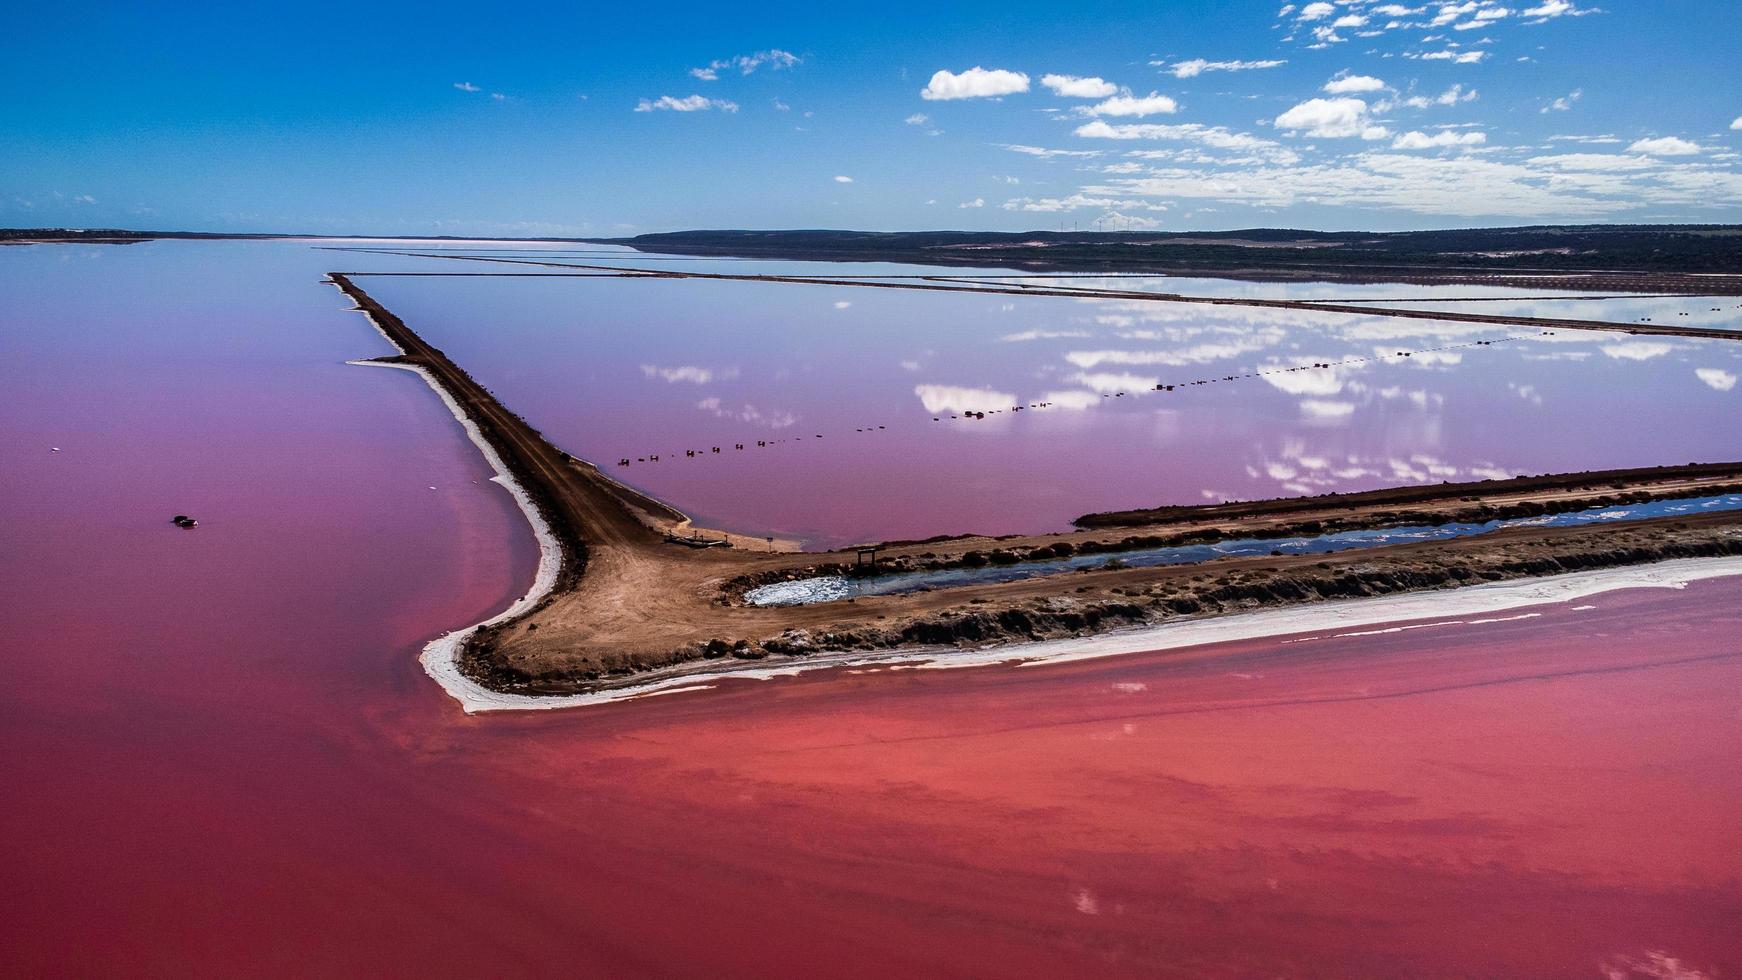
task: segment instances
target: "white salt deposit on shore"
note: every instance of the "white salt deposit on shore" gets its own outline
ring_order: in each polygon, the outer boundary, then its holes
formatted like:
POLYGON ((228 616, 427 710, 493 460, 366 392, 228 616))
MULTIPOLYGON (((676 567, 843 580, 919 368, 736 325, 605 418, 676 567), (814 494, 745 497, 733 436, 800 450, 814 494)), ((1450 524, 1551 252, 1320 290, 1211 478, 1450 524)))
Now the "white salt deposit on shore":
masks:
MULTIPOLYGON (((501 697, 465 677, 458 668, 458 655, 464 644, 478 629, 508 620, 530 609, 553 590, 561 565, 561 548, 553 532, 524 489, 513 477, 502 459, 458 403, 430 372, 421 366, 364 360, 346 362, 361 366, 392 368, 413 372, 421 377, 443 402, 494 471, 493 481, 507 489, 530 524, 539 547, 539 562, 531 589, 502 612, 487 620, 437 638, 426 645, 420 659, 425 671, 469 711, 482 710, 474 705, 484 698, 501 697)), ((362 311, 371 324, 401 354, 405 353, 366 311, 362 311)), ((535 705, 511 705, 515 707, 530 707, 535 705)), ((535 702, 543 699, 525 698, 535 702)))
POLYGON ((440 640, 425 649, 424 666, 468 712, 578 707, 713 687, 724 678, 767 679, 827 668, 881 666, 908 669, 951 669, 1009 663, 1027 667, 1268 637, 1280 637, 1429 620, 1434 627, 1478 626, 1535 617, 1531 615, 1494 617, 1490 614, 1533 606, 1568 602, 1611 591, 1635 588, 1681 588, 1701 580, 1742 574, 1742 557, 1683 560, 1394 596, 1316 603, 1112 631, 1097 636, 1005 645, 972 650, 950 648, 825 653, 803 658, 773 658, 750 665, 690 664, 650 673, 643 683, 598 692, 555 696, 530 696, 489 691, 460 676, 450 664, 458 643, 449 646, 450 670, 440 672, 431 662, 440 640))

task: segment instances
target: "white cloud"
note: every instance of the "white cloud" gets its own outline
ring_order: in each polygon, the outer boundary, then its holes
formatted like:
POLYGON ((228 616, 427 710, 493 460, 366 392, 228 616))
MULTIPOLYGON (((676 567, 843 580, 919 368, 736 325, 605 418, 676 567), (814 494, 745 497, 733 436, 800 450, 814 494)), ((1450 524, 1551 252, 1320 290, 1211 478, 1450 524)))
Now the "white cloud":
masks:
POLYGON ((1410 364, 1417 368, 1439 366, 1454 366, 1462 363, 1463 353, 1452 351, 1426 351, 1416 353, 1410 364))
POLYGON ((1474 50, 1461 52, 1453 49, 1447 49, 1418 55, 1405 55, 1409 57, 1414 57, 1424 60, 1440 60, 1451 61, 1457 64, 1468 64, 1481 63, 1488 55, 1487 51, 1474 50))
MULTIPOLYGON (((1285 64, 1285 60, 1223 61, 1210 61, 1203 59, 1194 59, 1175 63, 1168 71, 1177 78, 1193 78, 1205 72, 1228 72, 1269 69, 1285 64)), ((1163 63, 1153 62, 1158 66, 1163 63)))
POLYGON ((929 116, 923 113, 914 113, 904 120, 905 124, 913 126, 922 126, 927 124, 930 120, 929 116))
POLYGON ((1721 392, 1733 390, 1738 382, 1738 375, 1721 369, 1709 368, 1699 368, 1695 372, 1699 380, 1713 389, 1721 392))
POLYGON ((1462 131, 1447 129, 1436 132, 1431 136, 1419 131, 1411 131, 1397 138, 1392 145, 1393 149, 1408 150, 1483 145, 1486 141, 1486 134, 1476 131, 1462 131))
POLYGON ((1065 390, 1061 391, 1051 391, 1041 395, 1038 400, 1047 403, 1049 407, 1076 410, 1084 410, 1100 404, 1102 399, 1096 392, 1083 390, 1065 390))
MULTIPOLYGON (((1196 123, 1176 124, 1138 123, 1114 125, 1099 119, 1078 127, 1074 132, 1077 137, 1119 140, 1164 140, 1196 143, 1213 149, 1248 153, 1270 162, 1290 164, 1298 161, 1298 155, 1274 141, 1243 133, 1237 133, 1222 127, 1211 127, 1196 123)), ((1162 151, 1133 151, 1138 155, 1162 151)))
POLYGON ((1320 138, 1335 138, 1360 137, 1364 139, 1380 139, 1390 135, 1387 130, 1370 122, 1367 103, 1360 99, 1345 97, 1332 99, 1314 98, 1293 107, 1276 118, 1274 124, 1277 128, 1320 138))
MULTIPOLYGON (((1338 395, 1346 385, 1336 370, 1312 370, 1310 371, 1266 374, 1263 379, 1271 386, 1290 395, 1300 396, 1307 395, 1324 397, 1338 395)), ((1268 370, 1275 371, 1277 366, 1272 366, 1268 370)))
POLYGON ((1142 177, 1115 178, 1080 189, 1086 194, 1178 201, 1182 199, 1213 201, 1243 206, 1280 209, 1302 204, 1336 207, 1361 207, 1463 217, 1518 217, 1563 221, 1576 217, 1601 217, 1648 205, 1694 207, 1742 204, 1742 174, 1694 164, 1663 161, 1634 174, 1586 173, 1533 161, 1514 162, 1471 154, 1444 156, 1367 151, 1333 161, 1303 165, 1247 165, 1211 169, 1176 167, 1152 170, 1142 177))
POLYGON ((693 365, 663 366, 648 364, 642 364, 640 368, 645 377, 658 378, 671 383, 707 384, 717 378, 726 379, 736 377, 738 372, 735 368, 719 370, 693 365))
POLYGON ((696 408, 719 417, 775 429, 787 428, 795 424, 797 420, 796 416, 788 412, 765 413, 753 405, 745 404, 739 411, 724 407, 721 399, 717 397, 709 397, 696 402, 696 408))
POLYGON ((985 199, 978 197, 972 200, 958 204, 958 208, 972 209, 983 208, 985 205, 985 199))
POLYGON ((1127 94, 1112 97, 1082 111, 1092 116, 1143 117, 1155 114, 1170 114, 1179 110, 1176 101, 1170 97, 1152 92, 1147 96, 1139 97, 1127 94))
POLYGON ((1738 116, 1731 124, 1729 128, 1733 131, 1742 131, 1742 116, 1738 116))
POLYGON ((1115 349, 1071 351, 1064 356, 1066 361, 1083 371, 1091 371, 1103 365, 1128 366, 1183 366, 1208 363, 1232 358, 1263 349, 1277 342, 1280 337, 1267 332, 1221 342, 1211 341, 1187 347, 1162 350, 1143 350, 1115 349))
POLYGON ((1098 77, 1084 77, 1056 74, 1047 74, 1042 77, 1041 84, 1057 95, 1063 97, 1092 99, 1113 96, 1118 90, 1116 86, 1098 77))
POLYGON ((1620 343, 1604 345, 1601 349, 1604 354, 1612 359, 1641 361, 1653 359, 1667 354, 1674 349, 1670 344, 1657 342, 1639 341, 1630 341, 1620 343))
POLYGON ((934 73, 921 95, 926 100, 953 100, 982 97, 995 97, 1029 91, 1029 77, 1024 73, 1000 69, 989 70, 976 66, 958 74, 943 69, 934 73))
POLYGON ((707 66, 690 70, 690 75, 700 80, 710 81, 717 80, 719 71, 736 68, 744 75, 749 75, 761 66, 766 65, 775 70, 791 67, 801 63, 801 59, 792 53, 778 49, 770 50, 713 61, 707 66))
POLYGON ((1350 402, 1319 399, 1303 399, 1299 404, 1302 415, 1310 419, 1325 422, 1335 422, 1345 420, 1352 416, 1356 406, 1350 402))
POLYGON ((1384 90, 1387 86, 1381 79, 1372 76, 1356 75, 1346 75, 1333 79, 1323 86, 1323 91, 1331 94, 1344 95, 1384 90))
POLYGON ((1461 83, 1456 83, 1437 96, 1412 96, 1398 100, 1397 105, 1413 108, 1424 109, 1434 106, 1450 106, 1465 102, 1474 101, 1480 96, 1475 89, 1465 90, 1461 83))
POLYGON ((1140 215, 1130 215, 1114 211, 1103 216, 1106 229, 1111 230, 1131 231, 1136 230, 1152 230, 1162 227, 1161 220, 1140 215))
POLYGON ((1102 151, 1092 150, 1077 150, 1055 149, 1018 144, 1001 144, 1002 148, 1014 152, 1042 158, 1067 157, 1087 158, 1101 155, 1102 151))
POLYGON ((1536 23, 1561 16, 1582 16, 1596 11, 1592 9, 1577 8, 1570 0, 1546 0, 1542 4, 1520 11, 1520 17, 1531 19, 1536 23))
POLYGON ((1066 382, 1080 384, 1098 393, 1111 394, 1118 392, 1153 389, 1159 379, 1154 377, 1123 373, 1099 372, 1101 373, 1078 373, 1065 377, 1066 382))
POLYGON ((1545 113, 1556 111, 1569 111, 1575 102, 1582 98, 1582 89, 1576 89, 1567 95, 1555 99, 1540 109, 1540 113, 1545 113))
POLYGON ((1659 165, 1656 161, 1640 156, 1600 153, 1568 153, 1533 157, 1526 160, 1529 164, 1554 168, 1560 170, 1591 172, 1625 172, 1653 169, 1659 165))
POLYGON ((736 113, 740 107, 735 103, 725 100, 710 99, 698 94, 682 98, 663 96, 656 100, 641 99, 635 107, 634 112, 670 111, 683 112, 704 111, 714 109, 727 113, 736 113))
POLYGON ((1437 27, 1448 25, 1462 17, 1475 11, 1479 5, 1475 0, 1467 0, 1467 2, 1459 3, 1446 3, 1441 5, 1438 11, 1430 22, 1430 26, 1437 27))
MULTIPOLYGON (((1470 111, 1503 94, 1513 110, 1548 121, 1565 112, 1589 110, 1578 90, 1537 87, 1530 92, 1499 92, 1474 75, 1486 68, 1504 68, 1519 51, 1509 33, 1573 26, 1580 21, 1527 29, 1523 9, 1544 6, 1547 0, 1441 0, 1418 7, 1413 1, 1331 0, 1311 24, 1297 20, 1305 0, 1298 0, 1277 26, 1279 40, 1312 44, 1311 27, 1330 28, 1378 59, 1320 63, 1322 83, 1289 99, 1262 113, 1268 124, 1248 133, 1179 122, 1198 115, 1189 95, 1175 95, 1177 114, 1122 118, 1055 101, 1044 113, 1056 121, 1069 120, 1077 139, 1064 145, 1104 147, 1100 158, 1050 172, 1048 180, 1077 178, 1062 188, 1024 177, 1021 198, 994 193, 987 206, 1022 212, 1154 214, 1164 210, 1169 225, 1194 223, 1204 206, 1226 212, 1217 220, 1263 221, 1266 212, 1294 213, 1294 209, 1337 209, 1357 215, 1382 211, 1456 217, 1468 224, 1515 218, 1534 224, 1587 220, 1700 221, 1705 213, 1742 205, 1742 145, 1711 135, 1732 123, 1721 118, 1704 129, 1662 126, 1650 137, 1586 125, 1558 130, 1591 135, 1552 141, 1546 126, 1508 146, 1506 136, 1477 123, 1470 111), (1455 70, 1436 76, 1422 63, 1418 82, 1395 66, 1425 57, 1455 70), (1331 26, 1349 13, 1370 18, 1363 28, 1331 26), (1461 10, 1438 29, 1426 26, 1445 6, 1461 10), (1482 25, 1482 30, 1454 32, 1464 22, 1482 25)), ((1216 70, 1208 59, 1150 61, 1165 77, 1202 77, 1216 70)), ((1535 13, 1563 17, 1569 5, 1535 13)), ((1122 88, 1118 95, 1133 100, 1145 93, 1122 88)), ((1593 14, 1598 0, 1575 0, 1593 14)))
MULTIPOLYGON (((1277 15, 1284 23, 1277 25, 1286 31, 1283 41, 1304 41, 1310 49, 1323 49, 1354 37, 1375 38, 1389 33, 1421 29, 1446 31, 1421 38, 1422 44, 1472 32, 1494 30, 1515 21, 1535 25, 1553 18, 1600 12, 1594 8, 1579 8, 1570 0, 1527 0, 1534 5, 1523 11, 1505 5, 1503 0, 1440 0, 1413 6, 1395 2, 1371 5, 1375 0, 1335 0, 1331 2, 1314 2, 1298 9, 1294 4, 1284 5, 1277 15)), ((1395 56, 1387 51, 1382 57, 1395 56)), ((1531 60, 1527 55, 1517 60, 1531 60)), ((1488 43, 1486 36, 1479 43, 1488 43)))
POLYGON ((984 412, 1008 410, 1018 403, 1015 395, 990 389, 949 385, 923 384, 915 387, 914 392, 928 412, 964 412, 969 411, 984 412))
POLYGON ((850 176, 842 175, 838 175, 833 178, 834 182, 842 184, 850 184, 854 182, 854 179, 850 176))
POLYGON ((463 92, 474 93, 481 91, 480 87, 470 82, 457 82, 452 84, 454 88, 463 92))
POLYGON ((1641 139, 1628 146, 1628 152, 1648 154, 1654 156, 1676 156, 1695 155, 1701 152, 1699 145, 1690 141, 1674 137, 1664 137, 1652 139, 1641 139))
POLYGON ((1068 338, 1081 338, 1090 336, 1088 332, 1080 330, 1050 330, 1040 328, 1005 335, 998 338, 1002 342, 1025 342, 1045 339, 1068 338))
POLYGON ((1000 207, 1009 211, 1052 213, 1088 208, 1107 210, 1118 208, 1155 209, 1155 206, 1138 199, 1123 199, 1111 197, 1094 197, 1078 193, 1063 197, 1040 198, 1023 197, 1006 200, 1000 207))

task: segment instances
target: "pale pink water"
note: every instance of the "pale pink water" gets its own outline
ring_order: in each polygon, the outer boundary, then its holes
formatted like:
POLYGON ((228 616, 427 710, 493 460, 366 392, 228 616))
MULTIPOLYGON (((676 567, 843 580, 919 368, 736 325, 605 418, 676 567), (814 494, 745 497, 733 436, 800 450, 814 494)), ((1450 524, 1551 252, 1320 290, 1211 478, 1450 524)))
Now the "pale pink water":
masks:
POLYGON ((1375 636, 1256 642, 1043 668, 817 674, 577 712, 466 717, 415 668, 421 641, 506 603, 531 578, 530 536, 453 422, 416 377, 341 365, 382 342, 288 247, 223 245, 3 253, 1 550, 0 844, 0 973, 22 976, 353 975, 1575 975, 1679 966, 1722 977, 1742 970, 1742 749, 1741 578, 1604 596, 1526 620, 1375 636), (177 510, 203 519, 192 533, 166 524, 177 510), (215 275, 202 291, 181 284, 199 270, 215 275))
MULTIPOLYGON (((1379 317, 1134 302, 743 282, 527 277, 371 277, 358 282, 563 446, 717 527, 801 538, 816 546, 962 532, 1031 533, 1064 529, 1075 516, 1099 510, 1602 468, 1727 460, 1742 452, 1734 427, 1695 421, 1734 416, 1742 404, 1742 344, 1563 331, 1549 338, 1511 328, 1379 317), (1364 363, 1152 393, 1151 387, 1357 357, 1364 363), (1039 403, 1056 407, 965 422, 949 415, 1039 403), (1496 346, 1442 348, 1512 336, 1496 346)), ((725 262, 685 266, 733 273, 815 271, 812 264, 725 262)), ((522 267, 402 258, 439 271, 517 270, 522 267)), ((1406 287, 1317 285, 1300 292, 1393 294, 1406 287)), ((1281 287, 1223 282, 1223 293, 1273 295, 1281 287)), ((1213 292, 1211 281, 1140 280, 1185 291, 1213 292)))

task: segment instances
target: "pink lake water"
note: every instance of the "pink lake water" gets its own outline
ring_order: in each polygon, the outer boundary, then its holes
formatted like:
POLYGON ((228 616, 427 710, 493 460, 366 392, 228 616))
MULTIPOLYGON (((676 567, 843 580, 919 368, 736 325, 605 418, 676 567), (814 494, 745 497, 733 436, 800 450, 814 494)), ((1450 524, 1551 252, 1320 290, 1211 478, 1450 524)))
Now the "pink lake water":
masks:
MULTIPOLYGON (((1742 448, 1732 427, 1687 422, 1737 411, 1742 344, 1564 331, 1553 334, 1478 324, 1150 302, 731 281, 506 276, 360 278, 362 285, 562 446, 716 527, 804 539, 813 547, 960 532, 1033 533, 1064 529, 1074 517, 1097 510, 1365 489, 1402 484, 1735 458, 1742 448), (1335 368, 1242 377, 1297 365, 1334 362, 1335 368), (976 422, 950 418, 968 411, 996 413, 976 422), (1185 386, 1167 394, 1150 391, 1158 382, 1185 386)), ((1472 287, 1306 286, 1098 276, 1084 282, 1201 294, 1336 298, 1469 295, 1472 287)), ((886 276, 936 269, 665 258, 689 271, 886 276)), ((1615 300, 1592 303, 1508 300, 1505 311, 1587 316, 1611 302, 1629 320, 1655 302, 1667 320, 1696 300, 1615 300)), ((404 258, 439 271, 521 271, 538 267, 404 258)), ((653 268, 660 258, 590 252, 574 262, 653 268)), ((362 253, 331 252, 341 265, 362 253)))
POLYGON ((344 366, 385 346, 319 276, 327 261, 294 244, 169 243, 121 248, 0 248, 0 514, 1 759, 0 973, 10 976, 384 975, 1405 975, 1730 976, 1742 969, 1742 711, 1742 577, 1604 595, 1505 621, 1363 635, 1316 634, 1038 668, 821 673, 573 712, 467 717, 418 671, 415 652, 428 637, 504 606, 532 577, 531 535, 444 409, 415 376, 344 366), (191 533, 166 523, 176 511, 201 518, 191 533))

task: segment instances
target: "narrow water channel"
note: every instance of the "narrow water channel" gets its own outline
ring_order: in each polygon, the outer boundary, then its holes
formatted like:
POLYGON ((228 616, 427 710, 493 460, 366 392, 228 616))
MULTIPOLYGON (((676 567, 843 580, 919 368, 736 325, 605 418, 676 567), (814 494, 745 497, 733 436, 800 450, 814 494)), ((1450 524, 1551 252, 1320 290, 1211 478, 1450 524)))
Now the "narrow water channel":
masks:
POLYGON ((743 598, 753 606, 779 606, 821 603, 857 597, 900 594, 970 585, 1012 582, 1047 575, 1115 566, 1146 567, 1199 563, 1219 558, 1267 555, 1322 554, 1411 542, 1442 540, 1479 535, 1511 527, 1562 527, 1742 508, 1742 495, 1729 494, 1610 507, 1599 507, 1540 517, 1360 530, 1288 538, 1244 539, 1108 553, 1089 554, 1009 565, 928 570, 859 577, 830 575, 773 583, 748 591, 743 598))

